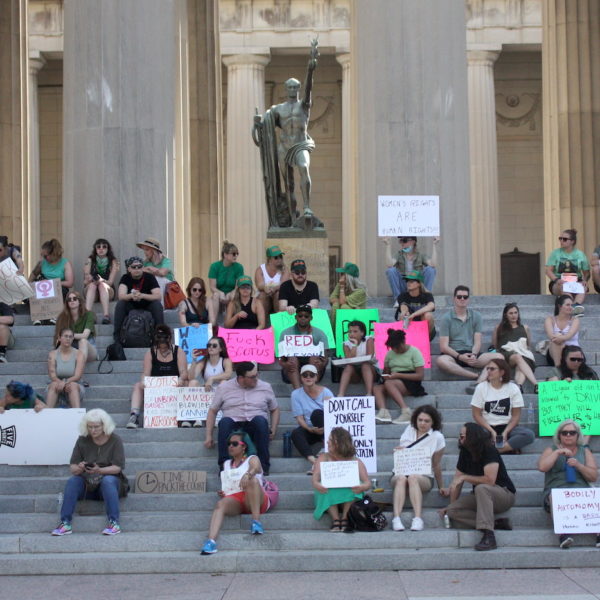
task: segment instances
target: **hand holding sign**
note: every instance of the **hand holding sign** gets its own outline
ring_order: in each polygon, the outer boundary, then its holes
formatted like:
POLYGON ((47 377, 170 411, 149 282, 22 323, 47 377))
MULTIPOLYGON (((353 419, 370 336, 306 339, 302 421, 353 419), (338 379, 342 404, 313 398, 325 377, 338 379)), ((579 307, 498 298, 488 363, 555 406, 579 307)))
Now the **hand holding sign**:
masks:
POLYGON ((416 474, 427 475, 431 476, 432 470, 431 449, 417 446, 412 448, 395 449, 394 454, 394 467, 393 471, 395 475, 404 475, 406 476, 416 474))
POLYGON ((359 468, 357 460, 349 461, 325 461, 320 463, 321 483, 325 488, 351 488, 360 485, 359 468))
POLYGON ((32 296, 33 292, 25 277, 17 274, 17 267, 11 259, 7 259, 0 262, 0 302, 10 305, 14 304, 32 296))

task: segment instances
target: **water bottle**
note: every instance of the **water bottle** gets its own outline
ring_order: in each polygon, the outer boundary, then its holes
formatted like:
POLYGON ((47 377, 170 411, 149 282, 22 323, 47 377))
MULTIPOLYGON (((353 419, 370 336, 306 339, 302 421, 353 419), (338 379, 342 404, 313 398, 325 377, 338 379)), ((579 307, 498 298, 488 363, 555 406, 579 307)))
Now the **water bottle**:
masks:
POLYGON ((526 422, 529 424, 534 424, 535 422, 535 409, 531 400, 527 408, 526 422))
POLYGON ((284 432, 283 437, 283 458, 292 458, 292 450, 291 431, 287 430, 289 431, 284 432))
POLYGON ((572 466, 565 462, 565 479, 567 483, 575 483, 576 481, 576 471, 575 467, 572 466))
POLYGON ((444 514, 443 519, 444 526, 446 529, 450 529, 451 525, 449 517, 447 514, 444 514))

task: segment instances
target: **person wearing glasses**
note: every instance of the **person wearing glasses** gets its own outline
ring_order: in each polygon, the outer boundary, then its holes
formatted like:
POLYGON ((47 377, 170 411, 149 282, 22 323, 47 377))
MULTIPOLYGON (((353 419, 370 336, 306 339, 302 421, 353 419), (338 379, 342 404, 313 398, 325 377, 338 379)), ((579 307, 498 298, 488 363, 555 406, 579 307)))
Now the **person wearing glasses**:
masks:
POLYGON ((57 348, 49 352, 48 361, 48 373, 50 380, 46 394, 46 403, 49 408, 54 408, 59 398, 63 398, 72 408, 79 408, 84 394, 84 387, 81 382, 85 366, 85 358, 82 351, 73 347, 74 334, 71 328, 63 328, 59 333, 57 348))
MULTIPOLYGON (((551 499, 552 490, 558 488, 589 488, 598 478, 598 469, 596 461, 590 449, 584 446, 583 443, 580 425, 571 419, 566 419, 559 424, 553 437, 553 445, 544 450, 538 461, 538 469, 545 474, 544 478, 543 507, 546 512, 551 513, 552 504, 551 499)), ((568 549, 574 542, 572 535, 568 534, 559 534, 559 548, 568 549)), ((600 535, 596 535, 596 547, 600 547, 600 535)))
POLYGON ((395 301, 394 308, 398 308, 398 296, 407 291, 405 276, 409 271, 417 271, 422 273, 426 289, 432 291, 436 276, 438 237, 433 237, 433 246, 431 259, 417 249, 417 237, 411 236, 397 237, 400 244, 400 249, 394 260, 391 250, 391 241, 389 237, 384 237, 383 242, 385 246, 386 257, 385 258, 387 267, 386 274, 395 301))
POLYGON ((399 305, 394 317, 398 321, 402 319, 409 323, 412 321, 426 321, 428 326, 429 338, 431 342, 435 337, 436 333, 434 317, 435 305, 434 297, 423 284, 423 277, 421 273, 417 271, 408 271, 403 278, 406 284, 407 290, 398 296, 397 300, 399 305))
POLYGON ((181 301, 178 307, 178 317, 181 328, 190 326, 197 327, 201 324, 207 324, 209 320, 206 295, 206 287, 203 279, 198 277, 192 277, 188 283, 186 288, 187 298, 181 301))
POLYGON ((256 269, 254 279, 256 287, 259 291, 258 298, 263 304, 265 314, 268 315, 279 310, 279 291, 282 283, 290 279, 290 272, 286 267, 284 261, 284 254, 279 246, 272 246, 266 249, 266 262, 262 264, 256 269))
POLYGON ((574 294, 570 294, 574 302, 573 311, 574 316, 583 315, 585 309, 582 305, 588 290, 588 282, 590 278, 590 266, 585 253, 575 247, 577 242, 577 229, 566 229, 559 237, 560 247, 552 251, 546 262, 545 273, 549 280, 549 291, 557 297, 569 292, 564 291, 565 283, 562 278, 563 274, 576 275, 577 280, 583 287, 583 292, 574 294))
POLYGON ((135 309, 149 311, 152 315, 155 327, 164 323, 164 314, 161 299, 161 292, 160 287, 154 275, 143 272, 143 260, 137 256, 133 256, 125 261, 127 272, 120 279, 117 295, 118 299, 114 312, 114 330, 113 335, 115 342, 119 342, 120 332, 125 318, 130 311, 135 309))
POLYGON ((580 347, 572 345, 565 345, 563 348, 559 365, 553 369, 552 374, 547 380, 552 381, 564 380, 569 382, 575 380, 599 380, 598 374, 586 363, 586 359, 584 354, 580 347))
MULTIPOLYGON (((437 366, 443 371, 467 379, 484 381, 485 371, 480 374, 469 369, 482 369, 498 354, 487 352, 481 354, 482 332, 482 318, 479 312, 468 307, 471 290, 467 286, 458 285, 453 292, 454 306, 440 321, 440 348, 441 354, 437 360, 437 366)), ((472 393, 475 389, 467 388, 468 393, 472 393)))
POLYGON ((318 286, 315 282, 307 279, 307 271, 306 262, 302 259, 296 259, 290 264, 291 278, 280 285, 279 302, 279 312, 286 311, 290 314, 294 314, 297 307, 304 306, 309 306, 313 308, 318 308, 320 299, 318 286))
POLYGON ((570 295, 564 294, 557 297, 555 301, 554 315, 546 317, 544 324, 544 328, 549 341, 549 345, 546 355, 546 359, 549 365, 555 365, 559 364, 564 346, 569 345, 579 347, 579 337, 580 321, 573 316, 574 306, 573 301, 570 295))
POLYGON ((174 281, 172 261, 162 253, 159 241, 153 238, 148 238, 142 242, 136 244, 138 248, 142 249, 144 253, 144 265, 143 269, 144 273, 153 275, 156 279, 159 285, 161 292, 161 300, 164 296, 165 289, 168 283, 174 281))
POLYGON ((96 314, 86 309, 83 302, 83 298, 78 292, 70 291, 65 299, 64 308, 57 318, 54 339, 54 346, 58 346, 59 336, 59 332, 66 328, 72 329, 74 333, 73 347, 80 350, 83 354, 85 358, 85 362, 91 362, 97 360, 97 352, 95 338, 95 326, 96 314))
POLYGON ((213 327, 217 327, 217 321, 220 311, 226 308, 229 303, 233 298, 237 279, 244 274, 244 268, 241 264, 237 262, 239 253, 238 249, 236 245, 225 240, 223 243, 221 251, 221 260, 215 262, 210 265, 208 276, 210 289, 212 294, 208 301, 209 318, 213 327))
POLYGON ((238 329, 265 329, 265 317, 264 306, 257 297, 253 297, 253 286, 252 279, 248 276, 244 275, 237 279, 234 293, 232 301, 227 306, 224 324, 225 328, 238 329))
POLYGON ((115 292, 114 288, 116 276, 120 268, 119 262, 114 255, 111 244, 105 238, 99 238, 95 242, 90 255, 84 265, 84 287, 85 305, 87 310, 91 311, 96 298, 99 298, 102 307, 103 315, 102 324, 110 324, 109 303, 114 298, 115 292))
POLYGON ((218 412, 222 410, 222 417, 218 425, 218 464, 221 469, 228 458, 227 440, 233 431, 242 430, 249 434, 256 447, 264 475, 269 475, 270 463, 269 441, 275 438, 280 418, 280 412, 274 392, 270 384, 258 379, 258 368, 257 363, 246 361, 233 364, 236 377, 219 385, 208 413, 206 427, 205 448, 214 448, 213 430, 218 412))

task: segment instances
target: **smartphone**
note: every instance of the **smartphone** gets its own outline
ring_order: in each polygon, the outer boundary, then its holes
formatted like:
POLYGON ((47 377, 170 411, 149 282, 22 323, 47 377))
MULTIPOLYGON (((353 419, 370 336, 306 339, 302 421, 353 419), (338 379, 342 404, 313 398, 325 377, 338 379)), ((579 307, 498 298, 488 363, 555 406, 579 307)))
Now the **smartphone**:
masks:
POLYGON ((496 438, 495 446, 499 449, 504 447, 504 439, 502 435, 497 435, 496 438))
POLYGON ((85 464, 85 468, 87 469, 92 468, 95 466, 95 463, 86 462, 85 464))

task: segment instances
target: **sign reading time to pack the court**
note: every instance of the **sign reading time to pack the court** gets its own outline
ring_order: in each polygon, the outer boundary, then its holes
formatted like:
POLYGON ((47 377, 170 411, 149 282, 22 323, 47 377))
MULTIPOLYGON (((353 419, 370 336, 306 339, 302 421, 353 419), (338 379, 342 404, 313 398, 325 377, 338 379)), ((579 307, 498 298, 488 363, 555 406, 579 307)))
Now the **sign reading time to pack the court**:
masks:
POLYGON ((380 196, 378 198, 378 233, 379 237, 396 236, 440 236, 439 215, 439 196, 380 196))

